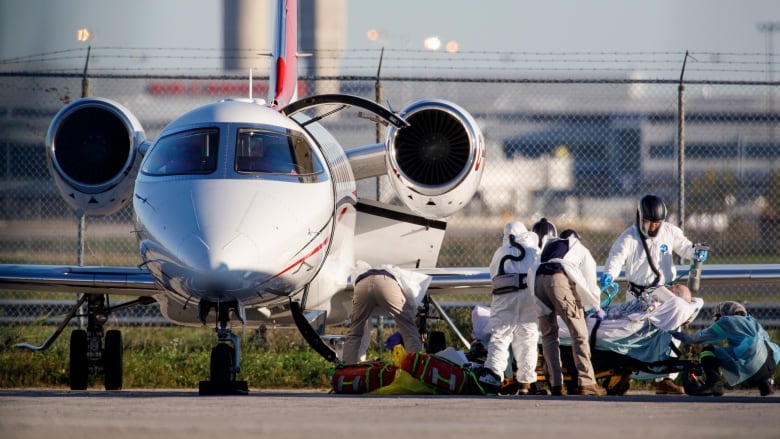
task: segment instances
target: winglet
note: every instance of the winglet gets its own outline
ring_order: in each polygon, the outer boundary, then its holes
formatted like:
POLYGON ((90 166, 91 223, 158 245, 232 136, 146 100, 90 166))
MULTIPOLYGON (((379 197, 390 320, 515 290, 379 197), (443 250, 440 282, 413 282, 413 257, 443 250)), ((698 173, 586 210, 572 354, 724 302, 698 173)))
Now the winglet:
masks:
POLYGON ((277 6, 276 38, 274 52, 274 63, 271 74, 271 83, 269 100, 273 108, 281 108, 297 99, 297 64, 298 24, 297 13, 298 7, 297 0, 279 0, 277 6))

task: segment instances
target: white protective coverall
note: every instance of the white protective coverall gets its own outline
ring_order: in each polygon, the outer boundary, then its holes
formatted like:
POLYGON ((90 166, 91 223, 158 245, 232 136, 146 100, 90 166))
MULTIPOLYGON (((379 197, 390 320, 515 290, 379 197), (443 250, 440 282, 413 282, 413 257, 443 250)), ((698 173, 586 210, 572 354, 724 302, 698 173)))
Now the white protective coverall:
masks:
MULTIPOLYGON (((656 276, 648 260, 642 241, 643 237, 635 224, 625 230, 612 245, 607 259, 604 266, 604 273, 609 274, 616 279, 620 273, 621 269, 625 264, 626 280, 634 284, 645 287, 654 285, 656 276)), ((665 221, 661 225, 656 236, 647 238, 648 249, 661 275, 654 286, 662 285, 676 278, 676 270, 674 262, 674 253, 685 259, 692 260, 695 252, 692 242, 685 237, 681 229, 665 221)), ((627 293, 626 301, 631 301, 635 298, 631 293, 627 293)))
MULTIPOLYGON (((526 287, 508 293, 492 295, 491 312, 489 321, 490 335, 487 358, 484 365, 503 378, 507 369, 510 345, 518 367, 516 380, 521 383, 536 383, 536 367, 538 356, 538 342, 539 336, 534 291, 526 287)), ((492 279, 499 275, 499 264, 506 255, 517 257, 522 251, 510 244, 510 235, 514 237, 515 243, 523 247, 526 255, 519 261, 505 260, 503 264, 504 273, 519 273, 525 276, 521 283, 526 285, 531 275, 530 270, 537 262, 539 254, 537 235, 528 231, 521 222, 510 222, 505 227, 502 246, 496 250, 489 267, 492 279)))
MULTIPOLYGON (((676 268, 674 262, 674 253, 685 259, 692 260, 695 255, 695 250, 691 241, 687 239, 680 228, 663 220, 655 237, 649 236, 646 241, 648 249, 661 275, 656 282, 656 275, 651 266, 642 243, 643 237, 636 224, 626 229, 617 239, 612 246, 604 266, 604 273, 609 274, 615 279, 619 274, 625 264, 625 275, 628 282, 644 287, 662 285, 675 279, 676 275, 676 268)), ((636 297, 627 290, 625 300, 627 302, 633 301, 636 297)), ((672 379, 676 379, 677 373, 671 373, 665 377, 672 379)), ((679 345, 679 341, 674 340, 675 345, 679 345)))

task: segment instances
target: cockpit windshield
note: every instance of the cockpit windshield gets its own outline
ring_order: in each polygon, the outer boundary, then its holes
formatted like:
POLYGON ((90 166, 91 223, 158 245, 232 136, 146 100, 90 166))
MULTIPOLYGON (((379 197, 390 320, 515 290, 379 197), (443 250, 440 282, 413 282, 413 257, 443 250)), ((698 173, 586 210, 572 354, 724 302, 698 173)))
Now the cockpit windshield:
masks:
POLYGON ((242 173, 266 173, 305 176, 323 172, 323 167, 305 137, 294 133, 283 133, 266 130, 250 128, 242 128, 237 132, 235 171, 242 173))
POLYGON ((144 174, 155 175, 200 174, 207 174, 216 170, 219 133, 216 128, 208 128, 181 132, 159 139, 155 146, 151 148, 141 170, 144 174))

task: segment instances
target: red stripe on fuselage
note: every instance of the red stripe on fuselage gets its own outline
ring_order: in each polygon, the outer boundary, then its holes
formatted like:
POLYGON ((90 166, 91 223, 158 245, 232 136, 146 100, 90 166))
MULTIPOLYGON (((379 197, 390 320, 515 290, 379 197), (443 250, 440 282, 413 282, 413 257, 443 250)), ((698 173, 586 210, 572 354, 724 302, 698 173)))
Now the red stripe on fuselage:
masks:
POLYGON ((326 237, 323 241, 310 252, 302 257, 298 260, 272 277, 272 279, 276 278, 282 275, 303 263, 309 258, 321 250, 326 246, 329 241, 329 237, 326 237))
POLYGON ((341 210, 337 219, 337 221, 340 221, 344 216, 347 212, 347 208, 345 207, 344 206, 341 210))

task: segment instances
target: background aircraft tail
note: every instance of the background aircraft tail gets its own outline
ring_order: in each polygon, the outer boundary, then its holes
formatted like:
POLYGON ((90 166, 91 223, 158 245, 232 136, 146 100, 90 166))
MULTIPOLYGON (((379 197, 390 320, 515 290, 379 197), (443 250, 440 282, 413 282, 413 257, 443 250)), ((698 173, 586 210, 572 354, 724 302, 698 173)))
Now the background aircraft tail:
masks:
POLYGON ((297 54, 298 36, 297 21, 298 7, 297 0, 278 0, 277 6, 275 38, 273 55, 274 59, 270 75, 269 102, 273 108, 281 108, 297 99, 297 54))

